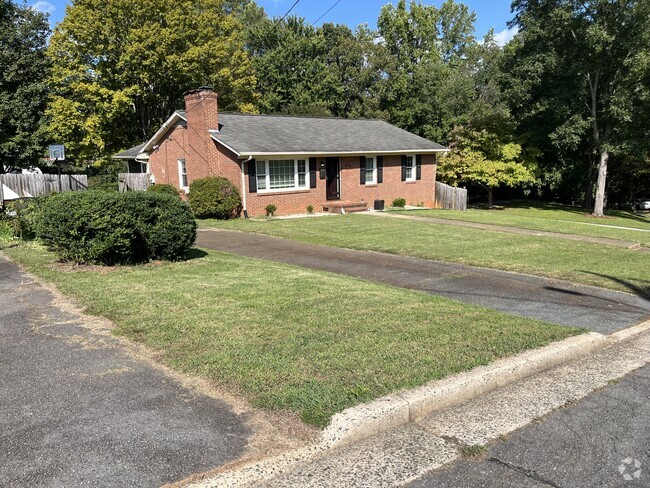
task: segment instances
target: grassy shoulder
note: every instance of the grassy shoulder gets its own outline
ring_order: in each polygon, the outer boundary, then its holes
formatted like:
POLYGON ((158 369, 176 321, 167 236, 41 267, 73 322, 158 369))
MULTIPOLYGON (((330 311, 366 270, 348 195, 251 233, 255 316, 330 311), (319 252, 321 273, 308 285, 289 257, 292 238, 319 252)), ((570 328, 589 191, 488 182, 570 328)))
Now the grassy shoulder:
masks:
POLYGON ((644 254, 604 245, 590 244, 559 239, 509 234, 454 226, 450 226, 397 219, 380 218, 361 214, 300 219, 247 221, 242 219, 227 221, 203 221, 198 224, 204 228, 211 227, 260 233, 331 246, 374 251, 515 271, 561 279, 649 296, 650 292, 650 279, 647 274, 650 267, 650 254, 644 254))
POLYGON ((304 421, 324 427, 335 412, 406 387, 411 387, 580 333, 578 330, 509 315, 425 294, 321 272, 215 252, 194 251, 195 259, 177 263, 156 263, 132 267, 74 267, 58 264, 52 254, 35 245, 19 245, 2 251, 36 275, 56 285, 63 293, 74 298, 89 313, 106 317, 118 324, 114 332, 158 351, 165 362, 175 369, 217 382, 246 397, 254 405, 268 409, 284 409, 299 413, 304 421))
POLYGON ((432 210, 392 210, 401 214, 497 225, 586 236, 616 239, 640 243, 645 246, 650 246, 650 219, 644 214, 638 214, 622 211, 608 211, 608 215, 603 219, 594 218, 584 209, 570 206, 535 202, 531 203, 513 202, 492 210, 480 209, 470 209, 466 211, 432 210), (646 232, 632 229, 644 229, 646 232))

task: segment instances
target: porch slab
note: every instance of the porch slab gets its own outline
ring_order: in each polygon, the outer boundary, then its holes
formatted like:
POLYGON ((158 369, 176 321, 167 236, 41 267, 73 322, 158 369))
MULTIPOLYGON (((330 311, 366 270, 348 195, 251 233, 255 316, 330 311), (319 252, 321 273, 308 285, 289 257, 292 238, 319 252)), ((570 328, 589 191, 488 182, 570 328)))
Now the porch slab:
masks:
POLYGON ((332 200, 322 204, 323 210, 324 212, 338 214, 356 212, 361 212, 366 211, 369 207, 369 202, 358 202, 348 201, 332 200))

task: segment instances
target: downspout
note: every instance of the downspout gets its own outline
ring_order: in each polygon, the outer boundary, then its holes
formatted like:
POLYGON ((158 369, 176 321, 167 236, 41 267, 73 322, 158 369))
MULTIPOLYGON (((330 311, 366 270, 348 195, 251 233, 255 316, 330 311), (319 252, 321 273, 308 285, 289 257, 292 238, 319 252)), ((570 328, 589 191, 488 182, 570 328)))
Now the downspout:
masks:
POLYGON ((245 178, 245 164, 252 160, 252 156, 249 156, 247 160, 242 161, 241 166, 241 173, 242 195, 243 211, 246 219, 248 218, 247 207, 246 193, 245 178))

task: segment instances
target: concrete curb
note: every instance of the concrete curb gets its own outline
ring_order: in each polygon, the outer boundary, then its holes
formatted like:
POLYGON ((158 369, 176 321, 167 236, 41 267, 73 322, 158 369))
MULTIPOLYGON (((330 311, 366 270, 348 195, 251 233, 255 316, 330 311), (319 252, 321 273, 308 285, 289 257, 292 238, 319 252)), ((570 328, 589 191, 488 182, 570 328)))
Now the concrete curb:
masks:
POLYGON ((377 399, 371 402, 350 408, 334 416, 329 426, 322 432, 321 443, 324 448, 342 447, 419 419, 434 411, 466 402, 473 398, 561 364, 587 355, 606 346, 650 329, 650 320, 644 324, 619 332, 619 336, 611 337, 592 332, 566 339, 538 349, 527 351, 515 356, 501 359, 485 366, 478 367, 468 372, 458 374, 409 390, 403 391, 377 399))

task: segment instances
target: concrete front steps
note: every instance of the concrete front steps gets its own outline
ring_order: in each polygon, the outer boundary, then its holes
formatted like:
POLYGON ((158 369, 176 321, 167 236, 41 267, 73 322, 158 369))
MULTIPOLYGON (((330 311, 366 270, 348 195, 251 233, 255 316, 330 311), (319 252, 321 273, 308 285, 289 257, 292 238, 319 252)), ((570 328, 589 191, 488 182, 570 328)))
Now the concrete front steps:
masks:
POLYGON ((347 201, 334 200, 323 203, 322 206, 324 212, 334 214, 342 214, 354 212, 362 212, 367 210, 369 206, 369 202, 359 202, 347 201))

